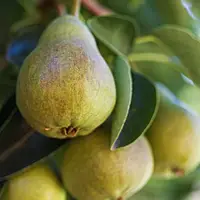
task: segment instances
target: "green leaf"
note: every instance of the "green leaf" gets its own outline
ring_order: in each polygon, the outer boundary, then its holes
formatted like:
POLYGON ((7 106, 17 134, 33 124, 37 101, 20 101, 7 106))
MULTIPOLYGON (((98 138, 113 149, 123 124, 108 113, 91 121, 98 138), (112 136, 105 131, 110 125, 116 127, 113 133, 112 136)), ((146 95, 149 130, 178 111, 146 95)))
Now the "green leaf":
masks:
POLYGON ((199 40, 190 32, 186 30, 186 29, 171 25, 167 25, 157 29, 154 31, 154 35, 156 36, 168 46, 174 54, 178 56, 182 63, 188 70, 190 77, 196 84, 200 86, 200 70, 199 65, 200 67, 200 61, 199 57, 200 53, 200 40, 199 40))
POLYGON ((137 72, 142 74, 154 82, 158 82, 163 84, 167 87, 175 94, 177 94, 181 89, 187 85, 191 85, 190 84, 183 76, 179 71, 178 69, 180 68, 179 65, 172 63, 153 62, 149 61, 144 61, 142 62, 129 62, 131 63, 131 67, 133 71, 137 72))
POLYGON ((130 62, 135 62, 146 61, 150 61, 161 62, 166 63, 170 62, 170 58, 167 56, 163 54, 153 53, 134 53, 130 55, 129 54, 129 58, 128 56, 130 62))
POLYGON ((151 33, 152 29, 161 25, 162 23, 161 17, 160 16, 158 12, 155 7, 155 3, 154 0, 145 0, 145 4, 141 5, 140 9, 138 9, 134 16, 136 16, 135 17, 137 21, 139 25, 140 23, 140 28, 142 35, 146 35, 150 33, 151 33))
POLYGON ((116 58, 116 64, 113 70, 113 74, 115 78, 117 93, 117 100, 113 116, 112 117, 111 145, 111 149, 113 149, 118 138, 121 132, 126 121, 126 119, 128 115, 131 103, 132 95, 132 84, 131 69, 127 61, 121 57, 116 58))
POLYGON ((38 13, 37 4, 38 6, 38 1, 36 0, 28 0, 30 1, 22 0, 18 0, 18 3, 23 7, 26 12, 27 15, 32 16, 37 15, 38 13))
POLYGON ((9 98, 13 95, 15 91, 15 87, 17 79, 18 71, 15 66, 11 65, 6 66, 8 67, 3 68, 0 72, 0 111, 9 98))
POLYGON ((107 63, 111 69, 113 68, 115 63, 116 57, 117 57, 115 53, 112 53, 114 52, 110 50, 105 44, 98 40, 97 41, 97 45, 100 52, 104 59, 107 63))
POLYGON ((182 0, 175 0, 177 1, 171 0, 167 0, 169 1, 163 0, 154 0, 155 2, 155 6, 164 24, 174 24, 179 25, 185 27, 189 27, 191 19, 187 11, 184 7, 182 3, 182 0))
POLYGON ((159 15, 162 21, 162 24, 171 24, 180 26, 186 28, 190 29, 193 33, 199 36, 200 30, 199 11, 200 9, 198 0, 175 0, 177 1, 171 0, 153 0, 154 2, 156 11, 159 15))
POLYGON ((135 37, 137 36, 138 32, 136 23, 131 18, 123 16, 117 15, 113 15, 111 16, 105 16, 95 17, 89 20, 88 21, 88 25, 91 30, 97 38, 105 44, 109 48, 118 55, 122 56, 127 55, 131 53, 135 37))
POLYGON ((156 115, 158 108, 159 100, 159 96, 157 90, 152 82, 151 82, 147 79, 141 75, 136 73, 132 73, 132 79, 134 80, 133 84, 133 88, 132 99, 128 115, 126 121, 120 134, 115 142, 112 147, 112 149, 123 147, 132 143, 138 138, 145 133, 150 126, 154 119, 156 115))
POLYGON ((147 36, 141 37, 136 39, 136 41, 133 52, 128 57, 133 71, 137 72, 142 74, 154 82, 158 82, 164 84, 169 89, 179 98, 193 109, 200 112, 200 108, 197 103, 199 100, 200 94, 199 89, 191 84, 191 81, 188 81, 181 73, 188 75, 187 69, 179 62, 178 57, 176 60, 174 53, 170 51, 169 47, 167 46, 161 41, 157 38, 153 36, 147 36), (190 91, 192 96, 189 95, 190 91))
POLYGON ((38 161, 43 159, 48 156, 66 142, 65 140, 59 140, 46 137, 38 133, 34 133, 32 128, 27 124, 17 109, 14 109, 13 111, 1 127, 0 130, 0 180, 4 180, 8 178, 17 172, 38 161))
POLYGON ((0 200, 8 200, 8 185, 9 184, 5 183, 0 193, 0 200))
POLYGON ((118 13, 126 14, 131 15, 142 5, 145 4, 145 0, 116 0, 115 1, 111 0, 100 0, 100 2, 101 2, 106 6, 107 6, 112 9, 118 13))
POLYGON ((179 60, 174 53, 170 51, 170 50, 162 41, 157 38, 153 36, 143 36, 145 37, 141 37, 137 38, 135 43, 133 51, 128 57, 129 62, 144 62, 148 61, 149 62, 166 63, 175 63, 176 65, 171 64, 168 66, 172 67, 176 67, 174 68, 187 76, 189 74, 188 73, 187 69, 183 66, 181 64, 179 60))
POLYGON ((137 22, 140 26, 140 31, 145 34, 148 33, 154 28, 161 24, 160 19, 160 15, 159 17, 158 13, 155 8, 154 2, 153 1, 155 0, 100 0, 105 6, 110 8, 111 9, 115 12, 123 15, 127 15, 131 17, 136 19, 137 22))
POLYGON ((6 102, 3 106, 0 112, 0 131, 2 127, 6 122, 9 118, 10 116, 16 108, 16 100, 15 95, 12 95, 6 102))
MULTIPOLYGON (((157 54, 162 55, 166 57, 166 59, 171 60, 171 56, 172 58, 174 55, 168 48, 164 43, 157 38, 153 36, 143 36, 145 37, 140 37, 136 38, 133 51, 131 53, 129 56, 130 58, 136 54, 143 54, 141 53, 147 54, 145 53, 157 54)), ((147 58, 144 60, 148 60, 148 56, 147 58)))
POLYGON ((8 86, 6 87, 0 84, 0 112, 6 102, 11 96, 12 95, 14 94, 15 88, 8 86))
POLYGON ((9 65, 5 67, 1 70, 0 71, 0 84, 2 85, 6 85, 10 86, 15 87, 17 79, 18 74, 18 70, 16 66, 13 65, 9 65))
POLYGON ((9 37, 10 27, 18 20, 22 17, 23 11, 22 7, 18 4, 16 0, 10 0, 8 1, 1 1, 0 12, 0 25, 1 29, 0 34, 0 49, 4 51, 6 47, 9 37))

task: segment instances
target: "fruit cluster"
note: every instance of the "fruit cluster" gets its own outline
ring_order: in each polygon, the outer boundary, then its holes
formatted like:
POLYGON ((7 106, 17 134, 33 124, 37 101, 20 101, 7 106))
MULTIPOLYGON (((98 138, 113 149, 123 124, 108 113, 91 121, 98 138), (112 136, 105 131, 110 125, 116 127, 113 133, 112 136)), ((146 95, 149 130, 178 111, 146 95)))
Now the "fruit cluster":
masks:
POLYGON ((49 168, 44 164, 38 164, 25 170, 11 179, 8 183, 8 200, 36 200, 40 199, 47 200, 62 200, 67 199, 64 188, 77 200, 123 200, 127 199, 137 192, 145 185, 152 175, 168 179, 182 176, 194 170, 200 164, 200 118, 179 101, 167 90, 156 85, 160 98, 159 107, 155 119, 145 135, 140 136, 135 142, 127 146, 111 151, 110 146, 110 130, 108 124, 103 124, 109 117, 114 109, 117 97, 115 82, 111 71, 98 50, 94 37, 83 23, 73 16, 66 15, 58 18, 50 24, 41 37, 38 46, 26 59, 22 67, 18 78, 16 95, 18 108, 23 116, 34 129, 48 137, 63 139, 72 138, 66 146, 59 169, 64 187, 49 168))

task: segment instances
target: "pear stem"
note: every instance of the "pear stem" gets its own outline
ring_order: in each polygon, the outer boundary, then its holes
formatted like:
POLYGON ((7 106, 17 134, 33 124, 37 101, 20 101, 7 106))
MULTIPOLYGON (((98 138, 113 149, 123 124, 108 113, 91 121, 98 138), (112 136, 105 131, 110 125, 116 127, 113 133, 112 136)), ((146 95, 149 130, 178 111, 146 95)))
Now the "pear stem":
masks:
POLYGON ((173 170, 172 171, 176 176, 180 177, 185 175, 185 171, 182 169, 175 167, 171 169, 173 170))
POLYGON ((73 0, 72 11, 72 15, 73 15, 77 17, 79 17, 80 10, 81 4, 81 0, 73 0))
POLYGON ((97 2, 97 0, 82 0, 82 3, 84 6, 85 7, 92 13, 97 16, 105 15, 109 15, 114 13, 109 9, 104 7, 104 6, 97 2))

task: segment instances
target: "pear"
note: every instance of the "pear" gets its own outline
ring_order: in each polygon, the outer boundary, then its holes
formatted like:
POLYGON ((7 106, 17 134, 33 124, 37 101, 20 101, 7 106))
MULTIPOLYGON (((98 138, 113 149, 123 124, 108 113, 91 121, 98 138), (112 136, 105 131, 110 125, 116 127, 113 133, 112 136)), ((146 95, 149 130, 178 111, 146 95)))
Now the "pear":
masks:
POLYGON ((176 94, 177 97, 186 104, 189 106, 187 107, 189 107, 195 111, 199 114, 200 114, 200 106, 199 102, 200 96, 200 88, 194 85, 190 84, 186 84, 184 87, 179 90, 178 91, 176 94))
POLYGON ((109 148, 109 141, 110 135, 108 129, 100 127, 91 134, 84 137, 79 137, 70 141, 66 149, 61 167, 61 173, 64 185, 71 195, 78 200, 122 200, 126 199, 139 190, 147 183, 153 172, 153 158, 151 148, 146 138, 142 136, 132 144, 122 148, 112 151, 109 148))
POLYGON ((67 200, 66 194, 64 189, 59 181, 55 175, 51 170, 46 164, 38 164, 33 167, 31 167, 25 170, 19 174, 15 176, 8 181, 8 191, 7 189, 8 200, 67 200))
POLYGON ((96 47, 96 42, 93 36, 85 24, 81 21, 77 19, 78 18, 70 15, 64 15, 66 16, 59 17, 54 20, 47 28, 42 35, 39 41, 39 44, 42 45, 48 44, 48 43, 53 41, 68 40, 77 39, 77 38, 85 40, 86 38, 87 40, 87 42, 91 44, 94 47, 96 47))
POLYGON ((85 25, 75 17, 71 16, 64 16, 54 20, 45 31, 41 37, 38 45, 32 53, 26 58, 20 71, 17 83, 16 96, 17 105, 22 115, 33 128, 46 136, 60 139, 78 136, 79 135, 86 135, 90 133, 97 127, 103 123, 110 115, 115 105, 116 99, 116 90, 113 76, 107 64, 99 52, 94 38, 85 25))
POLYGON ((155 168, 154 172, 155 176, 163 178, 174 178, 182 176, 192 171, 199 165, 200 161, 200 120, 199 116, 180 101, 168 90, 164 88, 159 87, 160 96, 161 96, 160 102, 157 114, 151 126, 146 135, 152 147, 155 161, 155 168))

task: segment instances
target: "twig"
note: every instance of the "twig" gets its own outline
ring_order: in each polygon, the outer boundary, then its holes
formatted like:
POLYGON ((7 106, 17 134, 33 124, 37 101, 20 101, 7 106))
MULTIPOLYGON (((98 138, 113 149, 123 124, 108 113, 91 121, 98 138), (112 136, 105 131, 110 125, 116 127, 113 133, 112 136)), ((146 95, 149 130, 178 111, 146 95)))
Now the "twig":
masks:
POLYGON ((113 11, 109 10, 111 9, 106 8, 95 0, 82 0, 82 4, 92 13, 95 15, 99 16, 104 15, 108 15, 113 14, 113 11))
POLYGON ((81 4, 81 0, 73 0, 72 11, 71 10, 72 15, 73 15, 77 17, 79 16, 81 4))
POLYGON ((64 4, 59 3, 55 0, 41 0, 38 5, 37 7, 40 12, 42 16, 44 16, 52 9, 56 9, 57 12, 59 16, 61 16, 65 14, 66 14, 66 8, 64 4))
POLYGON ((34 130, 31 130, 25 134, 22 138, 11 147, 9 148, 1 154, 0 158, 0 162, 4 161, 9 155, 10 157, 10 153, 11 154, 28 140, 29 137, 30 139, 30 137, 34 132, 34 130))
POLYGON ((64 4, 56 4, 56 7, 55 5, 58 15, 61 16, 62 16, 66 14, 66 8, 64 4))

